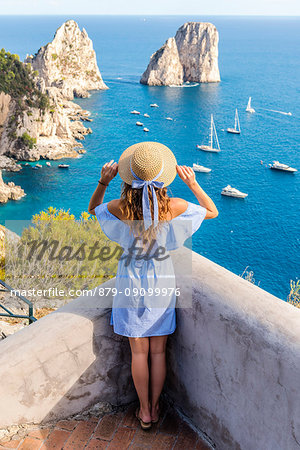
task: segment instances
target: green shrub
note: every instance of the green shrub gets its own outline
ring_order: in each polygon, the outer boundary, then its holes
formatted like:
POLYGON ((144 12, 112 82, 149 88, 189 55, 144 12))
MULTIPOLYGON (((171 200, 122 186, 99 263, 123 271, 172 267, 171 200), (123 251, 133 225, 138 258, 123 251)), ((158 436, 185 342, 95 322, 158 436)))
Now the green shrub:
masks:
POLYGON ((65 295, 53 296, 46 296, 46 298, 58 298, 62 300, 70 297, 68 293, 70 289, 92 289, 116 275, 118 260, 122 252, 121 248, 106 237, 102 231, 95 217, 83 212, 78 220, 68 211, 50 207, 45 211, 41 212, 33 217, 30 225, 23 230, 20 241, 11 245, 6 255, 5 274, 5 281, 16 288, 28 290, 32 288, 46 290, 50 288, 64 291, 65 295), (98 258, 102 247, 107 247, 112 255, 111 259, 98 258), (94 253, 90 251, 94 248, 94 253))
POLYGON ((38 100, 37 103, 38 108, 42 110, 48 109, 50 106, 49 96, 41 95, 38 100))
POLYGON ((10 131, 8 134, 8 135, 10 139, 15 139, 13 140, 17 139, 17 135, 15 131, 10 131))
POLYGON ((35 143, 36 145, 36 138, 31 137, 27 132, 24 132, 22 136, 20 137, 19 138, 25 146, 29 147, 31 150, 33 147, 35 143))
POLYGON ((54 53, 51 55, 53 60, 55 61, 58 57, 58 55, 54 53))

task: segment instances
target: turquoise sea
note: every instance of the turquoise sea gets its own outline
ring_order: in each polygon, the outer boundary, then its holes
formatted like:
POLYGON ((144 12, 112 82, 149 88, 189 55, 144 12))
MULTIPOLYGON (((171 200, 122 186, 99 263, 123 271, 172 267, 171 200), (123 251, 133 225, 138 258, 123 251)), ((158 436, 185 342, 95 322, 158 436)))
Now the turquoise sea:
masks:
MULTIPOLYGON (((261 287, 283 299, 287 297, 290 281, 299 278, 300 154, 299 138, 300 120, 299 84, 300 76, 300 18, 179 16, 129 17, 107 16, 0 16, 0 47, 17 54, 23 59, 27 53, 35 53, 41 46, 52 40, 55 30, 67 19, 73 19, 86 29, 94 44, 100 70, 109 90, 92 93, 90 99, 76 99, 78 104, 92 112, 93 123, 87 125, 92 127, 93 133, 83 142, 87 153, 78 160, 68 160, 71 169, 64 171, 57 168, 62 159, 35 171, 28 166, 18 173, 3 173, 5 182, 13 181, 25 189, 27 196, 17 202, 10 202, 0 207, 0 217, 2 224, 7 219, 30 219, 32 215, 50 206, 68 209, 77 216, 87 208, 90 197, 96 186, 101 167, 109 159, 116 159, 127 146, 142 140, 157 140, 169 146, 175 153, 179 164, 191 165, 196 161, 212 169, 211 174, 197 173, 197 180, 214 200, 219 210, 218 218, 204 223, 193 239, 194 250, 237 274, 241 274, 247 266, 254 272, 254 277, 261 287), (213 22, 218 29, 220 37, 219 50, 219 64, 222 82, 217 84, 205 84, 187 87, 147 87, 139 84, 140 76, 147 66, 151 54, 161 46, 168 37, 174 36, 179 26, 188 20, 213 22), (204 142, 207 137, 211 112, 213 112, 222 152, 217 155, 196 151, 196 145, 204 142), (294 175, 271 170, 267 167, 274 159, 297 168, 299 172, 294 175), (243 200, 221 196, 221 191, 228 183, 249 195, 243 200), (222 130, 233 125, 235 108, 238 108, 242 132, 240 136, 228 134, 222 130), (135 124, 137 117, 129 113, 133 109, 150 114, 150 119, 143 118, 143 122, 151 131, 147 134, 135 124), (250 115, 244 111, 250 95, 257 113, 250 115), (150 108, 150 103, 157 103, 160 108, 150 108), (291 117, 280 112, 292 112, 291 117), (164 120, 170 115, 174 121, 164 120)), ((173 194, 193 201, 193 195, 180 180, 176 178, 171 188, 173 194)), ((116 179, 107 190, 107 201, 118 196, 121 179, 116 179)))

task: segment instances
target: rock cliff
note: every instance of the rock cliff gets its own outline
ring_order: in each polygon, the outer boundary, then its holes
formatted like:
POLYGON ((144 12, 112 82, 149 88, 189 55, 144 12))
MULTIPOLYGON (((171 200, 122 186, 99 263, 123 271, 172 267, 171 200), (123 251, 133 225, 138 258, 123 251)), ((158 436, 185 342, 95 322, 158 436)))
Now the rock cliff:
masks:
POLYGON ((182 85, 184 78, 183 68, 181 64, 175 38, 169 38, 166 42, 152 57, 147 69, 142 76, 141 83, 151 85, 182 85))
POLYGON ((82 121, 91 121, 88 111, 83 110, 76 104, 70 101, 75 96, 87 97, 89 90, 103 89, 107 88, 101 77, 92 43, 84 29, 81 32, 76 22, 69 20, 58 29, 52 42, 41 48, 35 56, 27 56, 24 63, 20 62, 17 55, 2 52, 0 56, 6 67, 5 75, 0 78, 0 109, 0 169, 17 170, 13 163, 9 164, 5 156, 19 160, 59 159, 65 157, 78 157, 78 153, 85 153, 81 142, 86 134, 92 133, 91 129, 84 126, 82 121), (9 76, 10 72, 14 75, 14 80, 9 76))
POLYGON ((165 85, 180 85, 186 82, 220 82, 220 75, 218 65, 218 42, 219 38, 217 29, 212 23, 193 22, 188 22, 179 28, 174 38, 169 38, 162 47, 152 55, 148 67, 141 77, 140 83, 154 86, 165 85))
POLYGON ((33 161, 41 159, 59 159, 65 157, 78 157, 79 153, 83 152, 82 145, 78 140, 83 140, 85 135, 91 133, 91 129, 84 127, 82 120, 86 120, 89 114, 88 111, 82 110, 79 105, 66 100, 62 97, 59 90, 55 91, 58 88, 50 88, 44 90, 51 103, 49 108, 42 109, 35 107, 28 107, 23 102, 23 107, 19 110, 19 101, 11 100, 11 113, 7 116, 0 139, 0 153, 4 154, 17 160, 22 160, 33 161))
MULTIPOLYGON (((0 143, 2 134, 5 129, 6 120, 8 116, 10 108, 11 97, 10 95, 3 92, 0 92, 0 143)), ((0 170, 3 169, 5 170, 16 171, 20 170, 22 168, 20 166, 16 164, 17 163, 6 156, 2 155, 0 155, 0 170)), ((1 152, 1 147, 0 149, 0 154, 1 152)))
POLYGON ((5 203, 10 199, 14 200, 18 200, 24 196, 25 195, 24 190, 19 186, 17 186, 12 182, 7 183, 9 184, 5 184, 2 178, 2 174, 0 170, 0 203, 5 203))
POLYGON ((88 97, 88 90, 108 89, 103 81, 97 64, 95 51, 93 49, 93 44, 85 29, 81 31, 74 20, 67 20, 56 32, 53 41, 45 46, 41 47, 35 56, 26 56, 25 63, 31 63, 33 69, 38 71, 40 76, 45 81, 45 85, 57 87, 61 91, 63 98, 73 99, 74 95, 78 97, 88 97))

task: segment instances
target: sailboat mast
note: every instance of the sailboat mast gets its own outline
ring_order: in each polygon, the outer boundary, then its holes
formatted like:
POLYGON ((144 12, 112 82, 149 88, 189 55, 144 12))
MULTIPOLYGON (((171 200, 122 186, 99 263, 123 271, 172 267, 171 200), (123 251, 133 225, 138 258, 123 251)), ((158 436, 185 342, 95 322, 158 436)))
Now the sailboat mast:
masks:
POLYGON ((240 125, 239 121, 238 112, 236 108, 236 117, 237 129, 240 133, 240 125))
POLYGON ((213 123, 213 118, 212 121, 212 125, 214 133, 214 135, 216 140, 217 146, 217 147, 220 151, 220 147, 217 134, 214 122, 213 123))
POLYGON ((237 110, 236 108, 235 115, 235 120, 234 129, 237 130, 237 110))
POLYGON ((213 120, 213 116, 211 113, 211 117, 210 132, 210 140, 209 144, 210 148, 213 148, 213 128, 214 124, 213 120))

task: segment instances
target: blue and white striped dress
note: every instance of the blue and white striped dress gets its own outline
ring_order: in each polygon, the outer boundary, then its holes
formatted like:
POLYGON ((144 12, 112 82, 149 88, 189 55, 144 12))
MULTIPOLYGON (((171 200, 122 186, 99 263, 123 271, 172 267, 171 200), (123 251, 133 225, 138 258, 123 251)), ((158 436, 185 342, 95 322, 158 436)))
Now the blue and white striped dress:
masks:
POLYGON ((186 211, 168 222, 160 223, 151 253, 152 257, 159 247, 163 250, 161 256, 155 257, 141 258, 137 257, 139 251, 132 251, 132 246, 141 247, 131 232, 129 225, 119 219, 108 211, 107 202, 95 207, 95 213, 103 232, 109 239, 118 243, 125 250, 119 262, 116 277, 116 294, 113 299, 111 322, 114 328, 114 332, 120 335, 131 337, 145 337, 167 335, 173 333, 176 327, 176 315, 175 311, 176 299, 176 281, 172 261, 168 252, 181 247, 190 236, 197 231, 206 215, 206 208, 189 202, 186 211))

